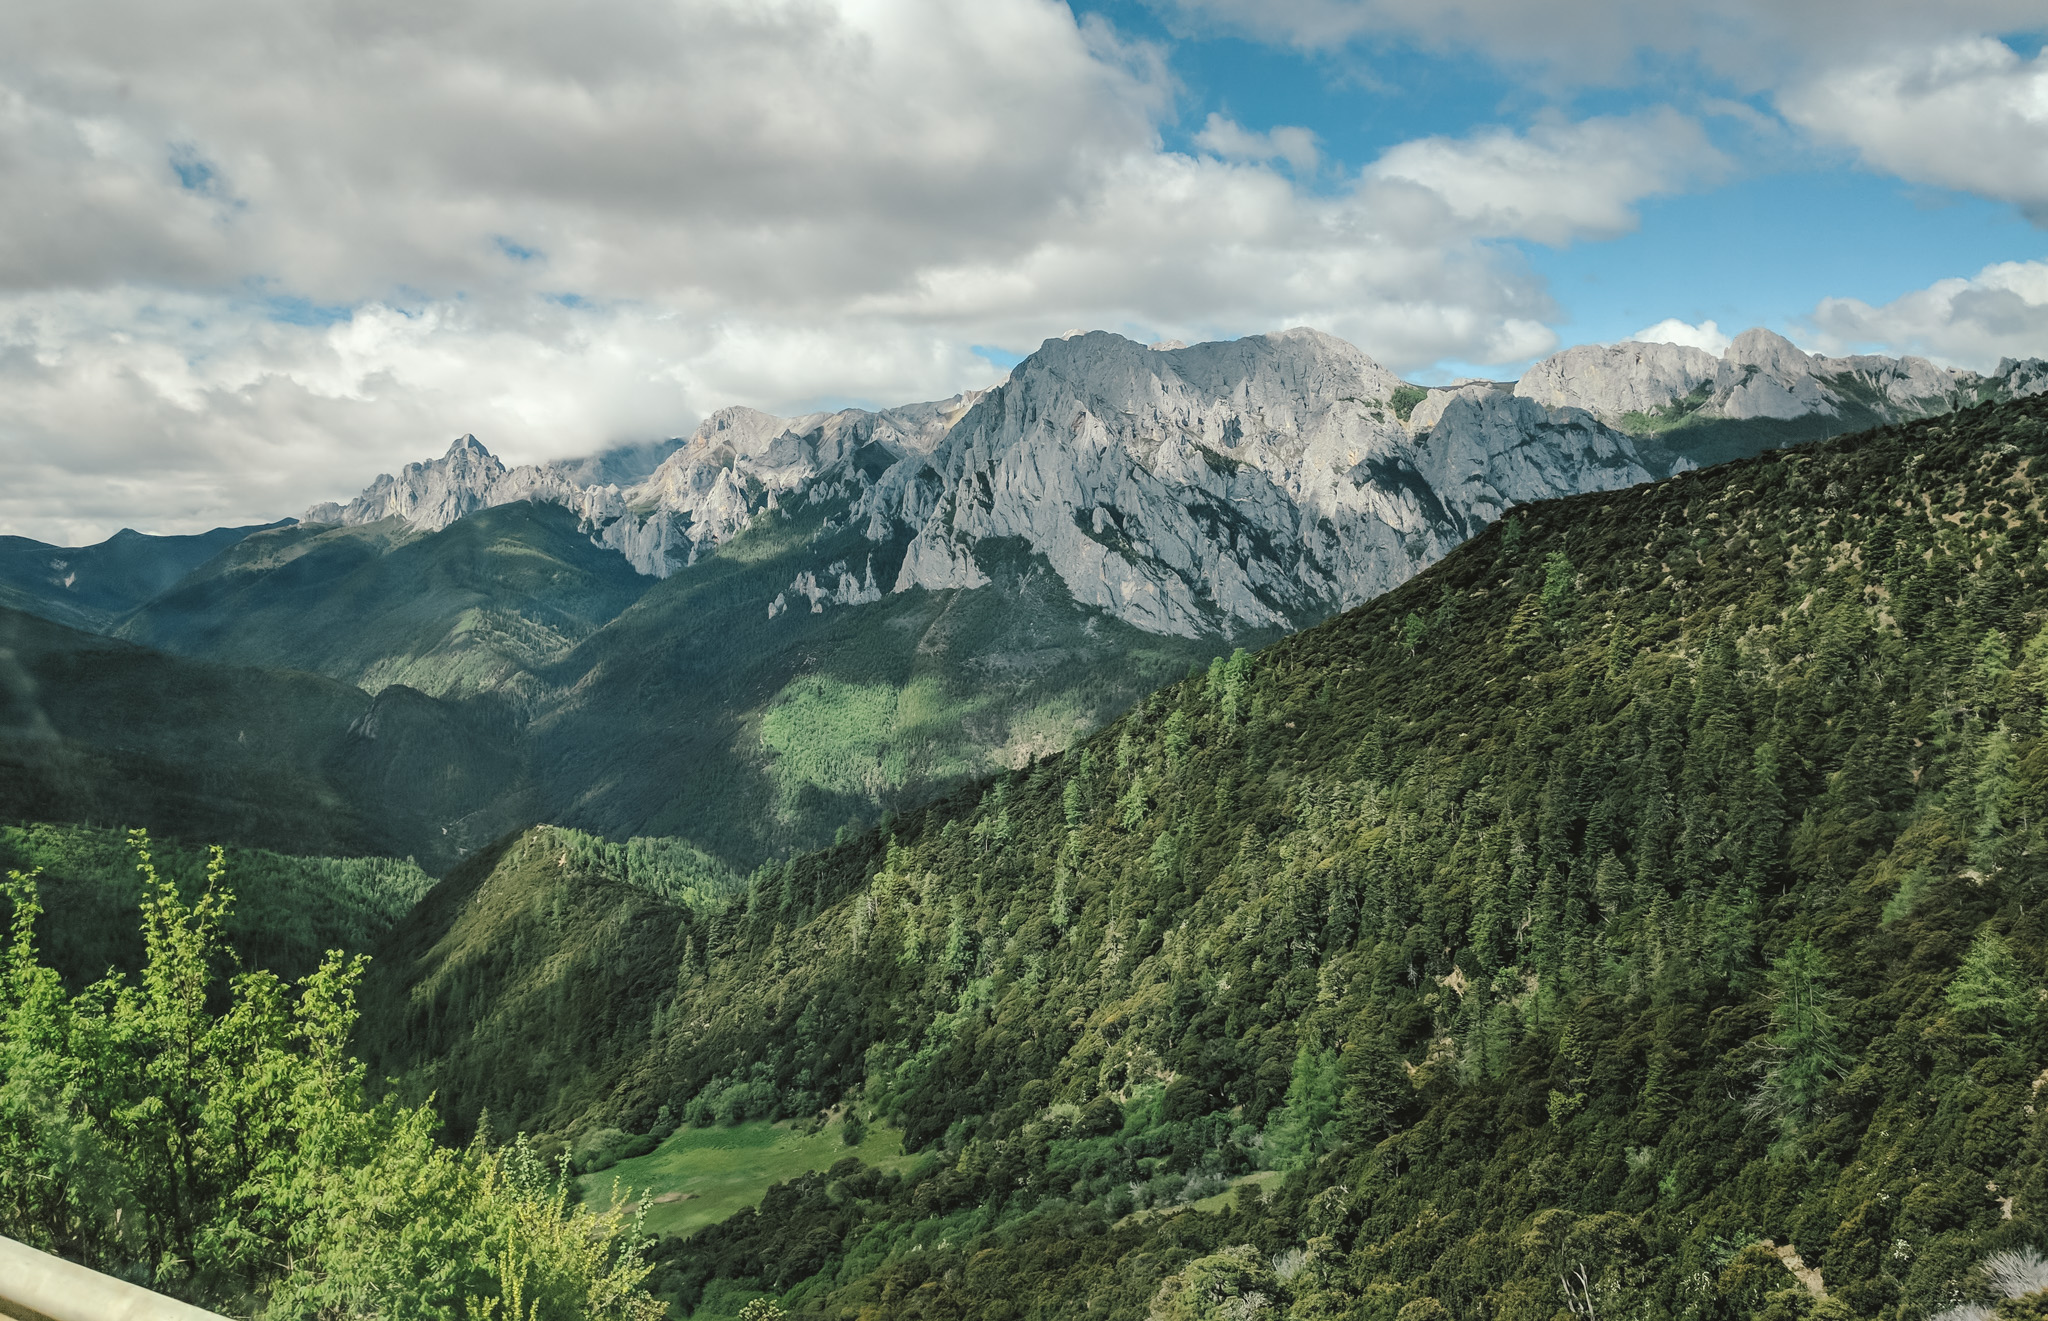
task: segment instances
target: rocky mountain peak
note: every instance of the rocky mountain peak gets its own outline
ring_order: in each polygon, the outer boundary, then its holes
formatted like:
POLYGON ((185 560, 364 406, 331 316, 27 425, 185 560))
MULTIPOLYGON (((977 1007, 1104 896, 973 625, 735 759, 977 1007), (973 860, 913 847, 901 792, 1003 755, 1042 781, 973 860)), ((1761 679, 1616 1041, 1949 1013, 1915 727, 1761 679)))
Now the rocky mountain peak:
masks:
POLYGON ((1667 434, 1706 426, 1741 453, 1788 442, 1777 426, 1806 419, 1828 432, 1950 409, 1979 398, 2048 388, 2048 363, 2004 364, 1994 380, 1908 358, 1812 356, 1766 328, 1744 331, 1720 357, 1690 346, 1628 342, 1567 348, 1513 382, 1471 381, 1427 389, 1406 384, 1347 341, 1302 326, 1227 342, 1142 344, 1105 330, 1049 338, 994 388, 883 410, 850 409, 782 417, 744 406, 715 411, 685 441, 635 449, 633 463, 505 466, 469 435, 437 460, 382 477, 353 502, 308 511, 308 521, 360 522, 395 516, 435 529, 474 509, 515 499, 553 500, 577 511, 594 542, 621 552, 641 572, 666 578, 766 518, 822 510, 827 523, 858 529, 877 549, 861 579, 847 565, 820 564, 788 588, 816 610, 858 607, 889 591, 976 589, 993 581, 989 544, 1022 545, 1049 565, 1076 600, 1148 630, 1188 636, 1303 625, 1391 589, 1519 502, 1646 481, 1695 463, 1667 434))
POLYGON ((1864 355, 1836 358, 1807 353, 1774 331, 1754 327, 1738 335, 1719 358, 1692 346, 1635 342, 1573 347, 1535 365, 1516 384, 1516 394, 1551 405, 1581 408, 1612 425, 1643 434, 1707 422, 1773 423, 1826 418, 1832 431, 1909 419, 1954 408, 1982 397, 2013 397, 2029 379, 2026 364, 2004 364, 1988 379, 1973 372, 1939 367, 1923 358, 1864 355))
POLYGON ((1733 339, 1722 356, 1723 362, 1739 365, 1751 365, 1788 377, 1808 372, 1815 360, 1784 337, 1766 328, 1756 327, 1742 332, 1733 339))
POLYGON ((466 434, 456 440, 441 459, 407 465, 397 474, 382 474, 358 497, 345 506, 317 505, 307 511, 301 521, 358 524, 396 517, 433 531, 490 504, 489 493, 507 471, 504 464, 472 435, 466 434))

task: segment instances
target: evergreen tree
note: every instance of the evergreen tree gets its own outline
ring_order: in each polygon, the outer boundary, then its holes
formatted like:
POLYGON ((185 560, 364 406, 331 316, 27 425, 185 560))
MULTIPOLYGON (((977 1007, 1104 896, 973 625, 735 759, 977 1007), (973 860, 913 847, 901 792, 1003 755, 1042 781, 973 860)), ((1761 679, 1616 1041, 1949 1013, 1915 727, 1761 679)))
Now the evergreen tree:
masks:
POLYGON ((1269 1121, 1264 1142, 1274 1168, 1285 1170, 1301 1168, 1335 1144, 1335 1125, 1342 1083, 1338 1053, 1304 1042, 1296 1054, 1285 1099, 1269 1121))
POLYGON ((1810 942, 1795 939, 1771 965, 1766 979, 1772 1007, 1768 1062, 1753 1108, 1776 1124, 1783 1139, 1796 1139, 1819 1112, 1828 1086, 1841 1073, 1846 1057, 1840 1043, 1841 1025, 1830 1008, 1829 971, 1826 959, 1810 942))
POLYGON ((1944 996, 1949 1011, 1970 1030, 1985 1033, 1997 1041, 2030 1027, 2036 1018, 2037 990, 2023 972, 2008 943, 1988 926, 1980 929, 1944 996))

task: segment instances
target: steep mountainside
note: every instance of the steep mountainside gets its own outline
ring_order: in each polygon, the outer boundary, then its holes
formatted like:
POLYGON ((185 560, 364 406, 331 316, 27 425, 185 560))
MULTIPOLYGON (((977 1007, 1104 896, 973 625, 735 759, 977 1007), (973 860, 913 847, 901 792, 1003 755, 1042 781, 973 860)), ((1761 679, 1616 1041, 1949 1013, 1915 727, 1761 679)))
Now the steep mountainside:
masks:
POLYGON ((320 672, 376 692, 401 683, 436 697, 494 694, 524 703, 536 699, 543 671, 638 599, 651 584, 615 554, 593 546, 570 511, 554 504, 523 502, 476 511, 430 536, 395 517, 357 526, 297 524, 255 534, 136 611, 119 625, 116 635, 181 654, 320 672))
POLYGON ((1221 641, 1151 635, 1073 601, 1041 559, 1012 542, 1008 560, 989 556, 993 587, 884 595, 875 586, 897 570, 901 547, 874 548, 831 507, 804 507, 754 526, 713 558, 667 580, 573 654, 561 669, 562 699, 530 726, 544 796, 554 819, 619 838, 632 833, 686 836, 745 868, 771 854, 821 846, 848 824, 857 827, 965 781, 1062 749, 1150 692, 1220 654, 1221 641), (837 589, 770 613, 759 606, 763 595, 814 573, 837 589))
POLYGON ((75 627, 100 631, 248 535, 278 524, 229 528, 183 536, 152 536, 125 529, 97 545, 79 548, 56 547, 22 537, 0 536, 0 605, 26 611, 75 627))
POLYGON ((882 1179, 851 1164, 780 1188, 753 1213, 665 1247, 663 1286, 681 1299, 766 1289, 799 1315, 910 1318, 1667 1317, 1922 1317, 1995 1292, 1986 1254, 2038 1243, 2048 1211, 2044 922, 2048 922, 2048 578, 2036 465, 2048 460, 2048 399, 2033 398, 1684 475, 1651 487, 1527 506, 1395 593, 1164 691, 1079 746, 825 852, 757 872, 745 900, 717 914, 633 906, 608 872, 531 834, 428 901, 400 933, 380 992, 382 1057, 430 1077, 457 1111, 487 1100, 499 1123, 646 1128, 657 1115, 805 1114, 835 1102, 898 1125, 931 1162, 882 1179), (574 1056, 547 1073, 498 1069, 490 1042, 556 1040, 574 1056), (1285 1174, 1275 1192, 1212 1196, 1260 1168, 1285 1174), (565 950, 611 951, 566 976, 565 950))
POLYGON ((515 728, 486 709, 439 701, 400 685, 374 695, 318 675, 194 661, 79 632, 16 611, 0 609, 0 820, 46 820, 147 827, 162 834, 303 853, 410 855, 437 870, 534 816, 515 728))

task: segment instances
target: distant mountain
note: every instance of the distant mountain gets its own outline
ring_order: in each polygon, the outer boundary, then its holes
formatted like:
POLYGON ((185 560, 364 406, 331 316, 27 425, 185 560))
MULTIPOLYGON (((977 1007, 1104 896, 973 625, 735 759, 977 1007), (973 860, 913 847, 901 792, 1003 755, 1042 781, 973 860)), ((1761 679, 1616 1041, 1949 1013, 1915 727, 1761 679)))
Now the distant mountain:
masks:
POLYGON ((105 541, 89 547, 59 547, 16 536, 0 536, 0 604, 95 632, 112 624, 136 606, 178 582, 196 568, 254 532, 284 525, 274 524, 220 528, 194 535, 152 536, 124 528, 105 541))
POLYGON ((340 523, 351 527, 397 517, 415 528, 434 531, 481 509, 521 500, 542 500, 601 511, 613 508, 604 495, 644 479, 683 443, 676 440, 616 448, 585 458, 508 468, 470 434, 458 439, 441 460, 408 464, 397 475, 383 474, 347 505, 330 502, 308 508, 301 521, 309 524, 340 523))
POLYGON ((373 694, 320 675, 188 659, 85 633, 0 606, 0 818, 148 827, 162 834, 305 854, 412 856, 435 871, 539 814, 516 725, 490 706, 439 701, 399 684, 373 694))
POLYGON ((1769 330, 1753 329, 1740 334, 1719 357, 1689 346, 1632 342, 1571 348, 1536 365, 1514 385, 1515 394, 1550 406, 1578 408, 1633 435, 1660 439, 1672 460, 1702 465, 1790 444, 1951 411, 1987 401, 2020 398, 2048 390, 2048 361, 2005 359, 1991 375, 1938 367, 1922 358, 1864 355, 1836 358, 1808 354, 1769 330))
MULTIPOLYGON (((747 408, 718 412, 638 484, 576 484, 561 466, 507 468, 467 436, 440 459, 381 478, 351 504, 308 510, 307 520, 359 525, 394 516, 429 530, 486 505, 536 498, 573 508, 597 543, 619 550, 642 573, 667 578, 767 514, 793 505, 839 504, 871 544, 904 547, 901 561, 880 592, 983 587, 990 578, 978 560, 983 542, 1014 538, 1044 558, 1075 599, 1148 631, 1192 637, 1307 625, 1402 582, 1519 502, 1618 487, 1785 445, 2048 389, 2048 361, 2006 362, 1991 376, 1937 367, 1921 358, 1814 357, 1765 329, 1745 331, 1721 357, 1678 345, 1630 343, 1573 348, 1537 364, 1520 381, 1425 388, 1404 383, 1343 340, 1304 328, 1225 343, 1152 349, 1103 331, 1048 342, 993 390, 878 412, 851 410, 782 420, 747 408)), ((775 595, 815 606, 877 597, 860 574, 818 576, 820 565, 775 595)))
POLYGON ((1635 485, 1721 456, 2048 386, 2048 363, 2008 364, 1993 378, 1948 371, 1918 360, 1812 358, 1764 331, 1745 333, 1722 358, 1662 344, 1569 350, 1512 383, 1411 386, 1332 336, 1301 330, 1188 348, 1147 347, 1104 332, 1049 341, 994 389, 930 403, 779 418, 744 408, 715 413, 687 439, 570 462, 508 467, 472 436, 292 525, 253 534, 113 624, 122 637, 216 663, 307 669, 376 693, 396 684, 455 704, 495 731, 531 816, 611 836, 684 835, 736 867, 819 843, 959 783, 1061 748, 1191 666, 1309 625, 1402 583, 1521 502, 1635 485))

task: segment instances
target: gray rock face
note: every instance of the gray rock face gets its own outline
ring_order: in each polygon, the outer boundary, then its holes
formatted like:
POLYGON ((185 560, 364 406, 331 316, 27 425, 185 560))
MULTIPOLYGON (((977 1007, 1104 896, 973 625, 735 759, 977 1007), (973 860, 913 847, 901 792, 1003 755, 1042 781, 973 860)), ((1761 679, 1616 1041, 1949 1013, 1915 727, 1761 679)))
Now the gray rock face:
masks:
POLYGON ((893 590, 960 588, 986 581, 974 554, 990 538, 1017 538, 1047 558, 1075 598, 1149 630, 1184 635, 1298 625, 1370 598, 1411 576, 1519 500, 1649 480, 1630 440, 1577 410, 1554 410, 1489 389, 1456 398, 1424 434, 1411 434, 1389 403, 1400 381, 1350 345, 1312 330, 1162 351, 1100 332, 1048 343, 962 419, 913 480, 879 484, 870 496, 870 510, 915 532, 893 590))
POLYGON ((1704 350, 1688 346, 1630 343, 1576 346, 1535 364, 1515 385, 1515 394, 1553 407, 1575 407, 1614 424, 1630 413, 1653 413, 1715 379, 1720 362, 1704 350))
POLYGON ((353 502, 308 510, 307 520, 355 523, 396 516, 435 529, 479 508, 526 498, 574 508, 595 543, 619 551, 642 573, 667 578, 765 518, 808 512, 860 531, 895 568, 892 580, 838 561, 806 571, 763 607, 771 620, 792 609, 858 608, 892 592, 981 589, 992 582, 993 559, 1020 547, 1048 562, 1075 600, 1150 631, 1190 636, 1304 626, 1398 585, 1520 502, 1648 482, 1692 463, 1643 438, 1694 414, 1735 424, 1818 417, 1860 424, 1946 411, 1980 399, 2048 390, 2048 362, 2003 363, 1991 378, 1944 369, 1918 358, 1814 357, 1764 329, 1743 333, 1720 358, 1689 346, 1629 343, 1569 349, 1535 366, 1518 382, 1470 381, 1427 391, 1403 418, 1394 401, 1404 384, 1353 346, 1314 330, 1298 329, 1225 343, 1140 345, 1104 331, 1050 339, 994 389, 875 412, 853 409, 784 419, 743 407, 713 413, 687 441, 579 461, 508 468, 466 436, 441 459, 382 477, 353 502))
POLYGON ((2009 358, 2001 360, 1993 379, 2000 381, 2014 398, 2026 397, 2048 391, 2048 361, 2037 359, 2018 361, 2009 358))
POLYGON ((355 525, 397 516, 419 527, 437 531, 467 514, 492 505, 491 492, 508 473, 503 463, 485 449, 473 435, 463 435, 440 460, 405 465, 398 475, 383 474, 345 507, 330 503, 309 508, 301 521, 355 525))
POLYGON ((383 474, 346 506, 331 501, 308 508, 301 522, 358 525, 396 516, 423 530, 438 530, 474 511, 520 500, 541 500, 580 509, 588 519, 617 518, 624 508, 617 483, 641 480, 682 443, 677 441, 619 448, 584 458, 508 468, 472 435, 464 435, 438 460, 406 465, 397 475, 383 474))
POLYGON ((1720 358, 1689 346, 1631 342, 1570 348, 1532 367, 1515 386, 1515 393, 1548 405, 1577 407, 1612 425, 1671 423, 1679 418, 1783 421, 1818 415, 1867 423, 1899 421, 1965 406, 1983 397, 2013 397, 2016 381, 2048 375, 2048 364, 2004 362, 1991 377, 1937 366, 1923 358, 1862 355, 1834 358, 1808 354, 1774 333, 1757 327, 1738 336, 1720 358))

